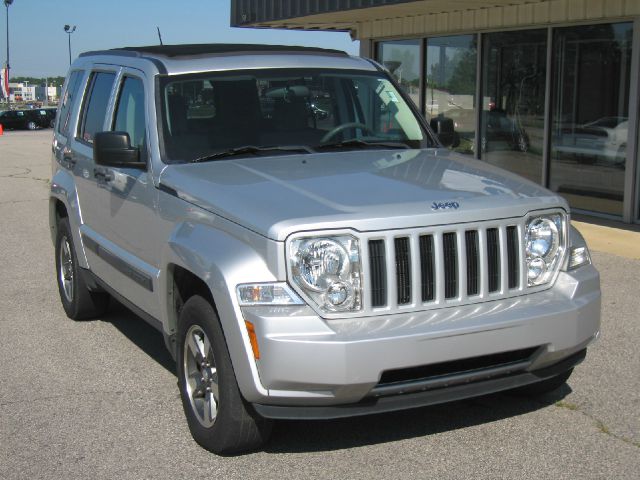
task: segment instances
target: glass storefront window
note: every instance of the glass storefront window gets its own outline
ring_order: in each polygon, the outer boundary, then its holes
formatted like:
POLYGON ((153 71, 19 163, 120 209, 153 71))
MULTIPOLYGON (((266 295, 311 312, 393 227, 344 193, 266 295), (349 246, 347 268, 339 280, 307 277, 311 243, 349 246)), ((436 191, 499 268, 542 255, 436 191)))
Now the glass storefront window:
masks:
POLYGON ((378 43, 377 60, 388 69, 416 105, 420 105, 420 40, 413 40, 386 41, 378 43))
POLYGON ((476 127, 476 104, 475 104, 477 57, 476 35, 460 35, 454 36, 427 38, 427 43, 425 67, 426 91, 424 102, 424 111, 427 119, 430 120, 440 115, 452 119, 454 123, 454 140, 451 148, 460 153, 472 154, 476 127))
POLYGON ((541 29, 509 32, 492 33, 485 36, 482 62, 483 74, 483 91, 480 143, 481 159, 516 173, 538 183, 542 181, 542 159, 544 128, 544 107, 546 72, 547 30, 541 29))
POLYGON ((632 32, 632 23, 618 23, 555 29, 554 34, 554 65, 550 188, 564 196, 574 208, 622 216, 623 206, 626 153, 628 130, 628 114, 632 32))

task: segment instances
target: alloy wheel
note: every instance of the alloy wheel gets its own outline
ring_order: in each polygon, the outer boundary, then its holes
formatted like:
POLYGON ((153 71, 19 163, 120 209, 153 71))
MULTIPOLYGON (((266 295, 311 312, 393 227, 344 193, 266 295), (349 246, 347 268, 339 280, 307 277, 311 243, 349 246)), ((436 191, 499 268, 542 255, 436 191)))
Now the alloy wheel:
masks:
POLYGON ((69 303, 73 301, 73 283, 74 277, 73 260, 70 243, 66 236, 61 239, 59 253, 59 280, 66 299, 69 303))
POLYGON ((211 343, 203 329, 197 325, 192 325, 186 334, 183 347, 183 363, 186 390, 192 410, 201 425, 209 429, 215 422, 219 406, 219 393, 218 374, 214 359, 211 343))

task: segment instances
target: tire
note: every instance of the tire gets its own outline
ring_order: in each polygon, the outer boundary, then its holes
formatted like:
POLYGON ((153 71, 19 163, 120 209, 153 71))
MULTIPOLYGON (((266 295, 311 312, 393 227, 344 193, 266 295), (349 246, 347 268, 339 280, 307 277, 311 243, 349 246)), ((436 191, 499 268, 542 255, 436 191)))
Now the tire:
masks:
POLYGON ((529 149, 529 143, 527 139, 523 134, 519 134, 517 138, 517 141, 515 146, 517 150, 523 153, 526 153, 529 149))
POLYGON ((79 266, 68 219, 63 217, 58 223, 55 253, 56 267, 56 276, 61 302, 67 316, 74 320, 81 320, 93 318, 101 315, 107 310, 110 298, 108 294, 100 292, 91 292, 87 286, 79 266))
POLYGON ((519 396, 526 396, 533 397, 543 395, 551 392, 563 386, 572 374, 574 368, 572 368, 561 374, 542 381, 519 387, 509 392, 519 396))
POLYGON ((35 130, 37 129, 37 125, 36 122, 32 121, 29 121, 27 124, 27 128, 30 130, 35 130))
POLYGON ((195 295, 188 299, 180 313, 177 344, 177 362, 178 382, 184 410, 188 425, 194 440, 204 448, 217 454, 232 454, 253 450, 264 444, 269 438, 272 427, 272 422, 259 416, 250 404, 243 399, 238 386, 222 329, 217 315, 211 304, 201 296, 195 295))

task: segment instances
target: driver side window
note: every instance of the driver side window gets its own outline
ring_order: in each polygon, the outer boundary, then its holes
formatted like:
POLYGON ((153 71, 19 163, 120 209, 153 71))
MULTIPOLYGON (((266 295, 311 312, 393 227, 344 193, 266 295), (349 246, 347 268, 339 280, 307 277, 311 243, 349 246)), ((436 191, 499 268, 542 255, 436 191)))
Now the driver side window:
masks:
POLYGON ((143 83, 140 79, 133 77, 125 77, 122 84, 115 115, 113 126, 113 131, 123 131, 129 134, 132 147, 137 147, 144 148, 146 141, 145 100, 143 83))

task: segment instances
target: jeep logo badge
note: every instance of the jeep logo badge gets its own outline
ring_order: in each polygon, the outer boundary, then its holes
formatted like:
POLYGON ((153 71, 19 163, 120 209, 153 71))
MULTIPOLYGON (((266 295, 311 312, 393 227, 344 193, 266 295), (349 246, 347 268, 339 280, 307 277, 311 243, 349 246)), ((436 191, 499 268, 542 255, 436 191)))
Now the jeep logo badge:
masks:
POLYGON ((457 210, 460 206, 458 202, 452 201, 448 202, 433 202, 430 208, 434 211, 449 209, 455 209, 457 210))

